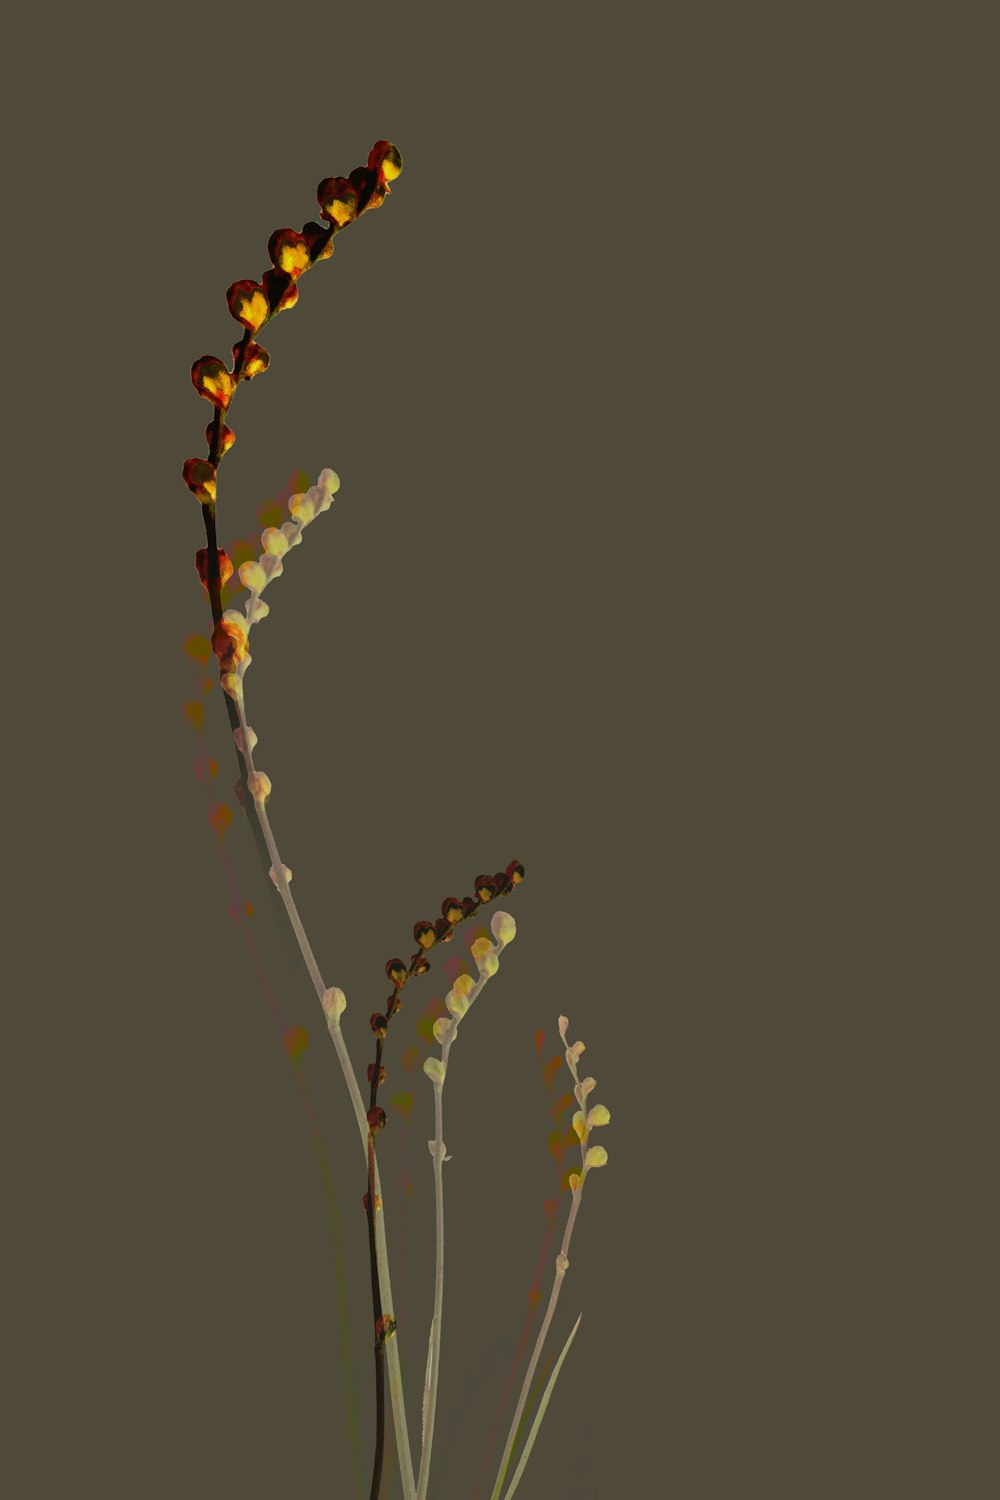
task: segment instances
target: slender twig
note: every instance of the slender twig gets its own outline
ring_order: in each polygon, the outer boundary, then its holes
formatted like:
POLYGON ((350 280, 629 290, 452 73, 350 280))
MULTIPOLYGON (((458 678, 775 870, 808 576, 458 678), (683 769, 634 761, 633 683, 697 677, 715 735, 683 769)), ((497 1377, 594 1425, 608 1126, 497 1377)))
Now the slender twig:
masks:
MULTIPOLYGON (((341 1029, 340 1016, 346 1002, 340 990, 326 988, 300 918, 264 805, 266 793, 253 767, 252 738, 245 717, 242 683, 237 676, 234 688, 245 757, 248 763, 255 808, 271 858, 274 877, 309 975, 327 1016, 328 1026, 349 1092, 360 1134, 371 1185, 377 1271, 383 1309, 393 1307, 380 1179, 366 1112, 341 1029)), ((416 1495, 395 1326, 389 1327, 389 1318, 384 1314, 390 1390, 405 1500, 416 1500, 416 1495)))
MULTIPOLYGON (((417 921, 412 932, 418 945, 407 966, 397 957, 386 962, 386 974, 395 987, 385 1002, 384 1013, 374 1012, 369 1021, 376 1038, 375 1059, 368 1069, 370 1091, 369 1124, 373 1138, 386 1124, 386 1114, 377 1104, 378 1089, 386 1076, 383 1060, 384 1046, 392 1019, 402 1005, 401 991, 411 979, 428 971, 430 965, 426 955, 434 945, 450 941, 458 925, 475 914, 486 902, 513 891, 524 878, 524 866, 514 859, 503 871, 491 876, 479 874, 474 883, 476 894, 467 898, 446 897, 442 904, 442 916, 435 922, 417 921)), ((375 1248, 372 1221, 372 1193, 370 1184, 364 1200, 369 1223, 369 1243, 371 1266, 373 1314, 376 1330, 375 1356, 376 1396, 376 1444, 370 1500, 377 1500, 383 1464, 384 1408, 383 1348, 377 1332, 382 1325, 382 1306, 375 1266, 375 1248)))
POLYGON ((422 1446, 417 1485, 418 1500, 427 1500, 439 1378, 444 1285, 444 1220, 443 1163, 449 1159, 443 1138, 443 1090, 451 1048, 456 1038, 460 1022, 488 980, 498 970, 500 953, 516 934, 516 926, 509 914, 498 910, 490 923, 497 944, 480 937, 471 949, 481 977, 474 983, 468 975, 460 976, 445 999, 450 1017, 440 1017, 434 1024, 434 1034, 442 1048, 441 1059, 428 1058, 423 1066, 434 1087, 436 1139, 427 1143, 433 1159, 435 1191, 435 1275, 434 1304, 429 1336, 424 1388, 422 1446))
MULTIPOLYGON (((580 1142, 582 1169, 580 1174, 570 1174, 572 1202, 560 1250, 556 1257, 554 1278, 548 1305, 525 1376, 490 1500, 498 1500, 509 1466, 514 1445, 517 1438, 535 1370, 554 1314, 569 1263, 568 1251, 581 1202, 585 1179, 590 1171, 606 1163, 607 1153, 600 1147, 588 1149, 587 1142, 591 1125, 608 1123, 611 1113, 602 1107, 595 1107, 587 1117, 586 1100, 596 1083, 589 1077, 581 1082, 576 1067, 585 1045, 579 1041, 571 1046, 567 1042, 565 1056, 574 1079, 574 1092, 580 1106, 573 1123, 580 1142)), ((559 1017, 560 1036, 566 1044, 567 1017, 559 1017)), ((519 1470, 505 1498, 509 1499, 520 1476, 519 1470)))

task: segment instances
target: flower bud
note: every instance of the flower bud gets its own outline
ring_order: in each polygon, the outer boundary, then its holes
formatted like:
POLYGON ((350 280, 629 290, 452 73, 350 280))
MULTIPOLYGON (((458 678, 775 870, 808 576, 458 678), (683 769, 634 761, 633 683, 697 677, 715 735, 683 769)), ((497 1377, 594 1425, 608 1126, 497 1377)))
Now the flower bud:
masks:
POLYGON ((402 987, 406 982, 408 975, 407 967, 400 958, 391 958, 386 965, 386 975, 397 989, 402 987))
POLYGON ((574 1114, 572 1122, 573 1128, 581 1142, 585 1139, 587 1132, 587 1126, 582 1111, 578 1111, 574 1114))
POLYGON ((440 1085, 444 1082, 446 1070, 444 1065, 441 1060, 433 1057, 429 1057, 424 1061, 423 1068, 424 1072, 431 1080, 435 1084, 440 1085))
POLYGON ((259 561, 252 560, 242 563, 238 571, 240 580, 244 587, 254 592, 259 593, 265 588, 268 581, 268 577, 259 561))
POLYGON ((261 542, 265 552, 275 556, 280 557, 288 550, 289 542, 282 529, 268 526, 261 534, 261 542))
POLYGON ((468 1011, 469 1003, 464 994, 455 988, 448 992, 445 998, 446 1007, 452 1016, 459 1019, 468 1011))
POLYGON ((388 1022, 386 1015, 376 1012, 371 1014, 370 1019, 370 1026, 374 1034, 380 1039, 384 1039, 387 1033, 388 1022))
POLYGON ((264 773, 260 771, 254 771, 247 779, 248 789, 255 801, 264 801, 270 796, 272 788, 270 778, 264 773))
POLYGON ((569 1266, 568 1258, 564 1253, 559 1252, 556 1257, 556 1263, 557 1271, 561 1274, 565 1274, 569 1266))
POLYGON ((568 1017, 564 1016, 560 1016, 558 1019, 558 1027, 560 1036, 565 1044, 568 1025, 568 1017))
POLYGON ((425 921, 419 921, 414 925, 413 934, 415 940, 422 948, 426 950, 433 946, 438 938, 432 923, 425 921))
POLYGON ((343 991, 337 987, 331 987, 324 992, 321 1002, 325 1014, 329 1022, 339 1022, 341 1016, 346 1008, 346 997, 343 991))
MULTIPOLYGON (((378 1075, 378 1086, 386 1082, 387 1075, 386 1068, 380 1065, 378 1075)), ((370 1085, 374 1080, 375 1064, 370 1063, 367 1067, 367 1079, 370 1085)))
POLYGON ((571 1173, 569 1176, 568 1181, 571 1191, 576 1192, 580 1185, 581 1181, 580 1175, 576 1173, 571 1173))
POLYGON ((442 914, 449 923, 453 925, 461 921, 464 915, 464 910, 461 901, 457 898, 448 896, 442 904, 442 914))
POLYGON ((368 1111, 366 1116, 370 1132, 371 1131, 373 1135, 384 1128, 386 1123, 386 1112, 381 1106, 377 1106, 368 1111))
POLYGON ((498 942, 503 946, 513 941, 516 935, 516 922, 507 912, 496 911, 491 921, 491 929, 498 942))
MULTIPOLYGON (((244 742, 244 732, 242 727, 238 726, 233 732, 234 741, 238 750, 245 755, 246 753, 244 742)), ((251 752, 258 742, 258 738, 254 730, 248 726, 247 731, 249 738, 249 748, 251 752)))
POLYGON ((588 1127, 604 1126, 610 1123, 611 1118, 609 1109, 605 1105, 597 1104, 588 1112, 587 1119, 588 1127))
POLYGON ((317 483, 325 489, 332 496, 338 492, 340 487, 340 479, 336 472, 329 468, 324 468, 318 477, 317 483))
POLYGON ((587 1168, 598 1168, 604 1166, 607 1162, 608 1158, 608 1154, 604 1147, 600 1146, 594 1146, 589 1148, 586 1154, 584 1163, 587 1168))
POLYGON ((448 1017, 440 1017, 434 1022, 433 1029, 433 1034, 437 1042, 442 1045, 447 1041, 452 1034, 455 1024, 454 1020, 448 1017))
POLYGON ((477 959, 477 966, 482 977, 487 978, 491 977, 497 973, 499 968, 499 962, 495 953, 491 950, 480 959, 477 959))
MULTIPOLYGON (((285 882, 290 883, 292 879, 292 870, 286 865, 282 866, 285 882)), ((270 877, 276 886, 280 887, 278 879, 275 873, 273 865, 269 870, 270 877)))

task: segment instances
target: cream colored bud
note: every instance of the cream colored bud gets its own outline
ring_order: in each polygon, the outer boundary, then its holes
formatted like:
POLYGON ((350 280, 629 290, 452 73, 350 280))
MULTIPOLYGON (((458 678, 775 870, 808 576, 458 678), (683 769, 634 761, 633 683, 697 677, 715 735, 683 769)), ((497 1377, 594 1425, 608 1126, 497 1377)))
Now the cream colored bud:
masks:
POLYGON ((476 960, 480 975, 486 978, 491 977, 497 973, 499 968, 499 962, 495 952, 491 951, 476 960))
POLYGON ((325 1014, 329 1022, 338 1022, 347 1006, 346 997, 343 991, 337 987, 331 987, 324 992, 321 1002, 325 1014))
POLYGON ((312 500, 304 494, 296 494, 290 498, 288 504, 289 512, 299 523, 300 527, 304 529, 315 517, 315 507, 312 500))
POLYGON ((281 558, 269 552, 260 559, 260 567, 265 576, 265 583, 280 576, 283 571, 283 563, 281 558))
POLYGON ((576 1173, 570 1173, 568 1180, 571 1191, 576 1192, 581 1182, 581 1175, 576 1173))
POLYGON ((461 974, 456 979, 452 987, 452 992, 463 997, 467 997, 469 993, 475 986, 475 982, 470 974, 461 974))
POLYGON ((444 1065, 441 1060, 433 1057, 429 1057, 424 1061, 423 1068, 424 1072, 431 1080, 434 1084, 443 1084, 445 1077, 446 1070, 444 1065))
POLYGON ((438 1043, 443 1045, 452 1034, 455 1023, 450 1017, 440 1017, 434 1022, 433 1029, 433 1034, 438 1043))
MULTIPOLYGON (((286 883, 290 883, 292 879, 292 872, 290 868, 285 865, 282 866, 286 883)), ((269 872, 271 878, 275 885, 280 887, 278 879, 276 875, 273 865, 269 872)))
POLYGON ((249 623, 253 624, 267 616, 270 611, 270 607, 265 601, 258 597, 254 597, 247 602, 246 617, 249 623))
POLYGON ((260 771, 254 771, 247 779, 248 788, 255 801, 264 801, 270 796, 272 788, 270 778, 264 773, 260 771))
POLYGON ((327 491, 332 496, 336 494, 339 490, 341 482, 339 477, 336 472, 329 468, 324 468, 318 477, 317 483, 327 491))
POLYGON ((454 988, 445 996, 445 1005, 451 1015, 458 1019, 464 1016, 469 1008, 469 1003, 464 993, 458 991, 454 988))
POLYGON ((583 1115, 582 1111, 578 1111, 573 1115, 572 1125, 577 1135, 581 1142, 585 1139, 587 1132, 587 1125, 583 1115))
POLYGON ((268 577, 259 561, 250 560, 240 565, 238 572, 240 580, 248 590, 259 593, 266 585, 268 577))
POLYGON ((563 1253, 559 1252, 556 1257, 556 1263, 557 1271, 561 1274, 565 1274, 569 1266, 569 1261, 567 1256, 563 1253))
POLYGON ((558 1027, 560 1036, 565 1044, 568 1025, 568 1017, 561 1015, 558 1019, 558 1027))
MULTIPOLYGON (((246 754, 244 739, 244 732, 242 727, 238 726, 233 732, 234 740, 237 748, 242 754, 246 754)), ((247 731, 249 738, 249 748, 251 752, 256 746, 258 738, 253 728, 248 726, 247 731)))
POLYGON ((574 1091, 581 1102, 591 1093, 596 1086, 596 1081, 593 1077, 588 1076, 578 1085, 574 1091))
POLYGON ((584 1163, 587 1168, 598 1168, 604 1166, 607 1162, 608 1158, 608 1154, 604 1147, 600 1146, 595 1146, 589 1148, 586 1154, 584 1163))
POLYGON ((602 1126, 609 1124, 611 1118, 609 1109, 605 1106, 600 1104, 594 1106, 589 1112, 587 1116, 587 1123, 589 1127, 602 1126))
POLYGON ((579 1057, 585 1049, 585 1044, 579 1040, 567 1049, 567 1061, 572 1060, 573 1066, 579 1061, 579 1057))
POLYGON ((288 550, 289 542, 282 529, 268 526, 261 534, 261 542, 265 552, 280 558, 288 550))
POLYGON ((516 924, 514 918, 504 911, 496 911, 491 920, 491 929, 495 937, 501 945, 506 945, 513 941, 516 935, 516 924))

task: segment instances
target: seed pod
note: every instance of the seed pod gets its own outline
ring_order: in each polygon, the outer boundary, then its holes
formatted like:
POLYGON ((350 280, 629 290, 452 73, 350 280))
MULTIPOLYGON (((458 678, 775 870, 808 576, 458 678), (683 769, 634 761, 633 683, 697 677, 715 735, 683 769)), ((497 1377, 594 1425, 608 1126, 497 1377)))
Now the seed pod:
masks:
MULTIPOLYGON (((387 1076, 386 1069, 383 1065, 379 1067, 378 1085, 385 1083, 387 1076)), ((374 1062, 367 1065, 367 1079, 370 1085, 373 1080, 375 1067, 374 1062)))
POLYGON ((369 154, 367 164, 370 169, 380 173, 382 178, 386 182, 394 181, 401 173, 403 164, 401 154, 391 141, 381 140, 376 142, 369 154))
POLYGON ((323 180, 317 187, 317 199, 322 216, 330 221, 338 228, 350 222, 356 217, 358 210, 358 192, 353 183, 342 176, 323 180))
POLYGON ((430 962, 423 958, 420 958, 411 971, 411 975, 415 977, 423 974, 429 971, 430 967, 430 962))
POLYGON ((517 884, 524 880, 524 868, 522 864, 515 860, 510 863, 506 869, 506 875, 512 884, 517 884))
MULTIPOLYGON (((227 426, 221 423, 220 428, 221 446, 220 455, 225 455, 233 445, 235 441, 235 433, 227 426)), ((209 422, 205 430, 206 441, 211 445, 213 441, 213 432, 214 422, 209 422)))
MULTIPOLYGON (((243 358, 242 373, 242 379, 250 380, 267 369, 270 362, 270 356, 267 350, 255 342, 251 342, 246 345, 243 358)), ((241 346, 238 342, 233 347, 233 353, 234 363, 238 359, 241 346)))
POLYGON ((298 290, 296 279, 284 271, 273 269, 262 275, 261 281, 272 315, 295 305, 298 298, 298 290))
POLYGON ((442 916, 434 924, 434 933, 437 942, 446 942, 451 940, 453 936, 453 928, 447 917, 442 916))
POLYGON ((385 1126, 387 1117, 384 1109, 379 1105, 368 1111, 366 1117, 370 1131, 374 1134, 382 1130, 385 1126))
POLYGON ((377 1037, 384 1039, 387 1033, 388 1022, 386 1015, 376 1012, 370 1016, 370 1025, 373 1032, 377 1037))
POLYGON ((400 958, 391 958, 386 965, 386 975, 398 990, 406 983, 408 975, 407 967, 400 958))
POLYGON ((462 902, 457 897, 448 897, 442 904, 442 913, 449 923, 453 925, 461 921, 465 914, 462 902))

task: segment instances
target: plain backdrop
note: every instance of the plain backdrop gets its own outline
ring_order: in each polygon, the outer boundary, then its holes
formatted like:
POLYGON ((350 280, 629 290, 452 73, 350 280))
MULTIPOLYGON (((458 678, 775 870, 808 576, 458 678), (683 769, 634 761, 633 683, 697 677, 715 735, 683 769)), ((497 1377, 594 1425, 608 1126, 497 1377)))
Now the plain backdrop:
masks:
MULTIPOLYGON (((983 662, 997 554, 980 533, 995 482, 977 468, 977 437, 995 410, 975 357, 996 342, 985 9, 969 7, 536 5, 62 7, 18 13, 7 58, 5 864, 4 1491, 27 1497, 354 1497, 372 1459, 372 1338, 360 1144, 314 992, 272 900, 232 787, 237 767, 220 690, 193 654, 210 618, 194 567, 203 518, 179 475, 211 416, 188 371, 239 338, 225 289, 265 271, 270 232, 317 217, 315 188, 391 138, 405 162, 387 202, 345 231, 262 338, 272 365, 233 401, 234 448, 219 469, 220 544, 255 543, 268 510, 330 465, 342 488, 269 591, 245 683, 275 830, 324 979, 347 992, 344 1030, 359 1076, 374 1053, 367 1017, 386 999, 385 960, 413 952, 412 924, 515 858, 527 879, 506 901, 519 933, 456 1043, 445 1095, 447 1270, 433 1500, 487 1500, 524 1365, 522 1331, 536 1329, 567 1207, 552 1139, 569 1074, 547 1072, 564 1012, 611 1115, 608 1165, 588 1182, 548 1352, 584 1314, 519 1492, 533 1497, 807 1500, 995 1494, 992 1237, 996 972, 974 941, 995 911, 993 762, 995 673, 983 662)), ((380 1162, 415 1462, 433 1270, 432 1091, 419 1066, 458 940, 411 987, 389 1037, 380 1162)), ((393 1459, 382 1495, 401 1496, 393 1459)))

